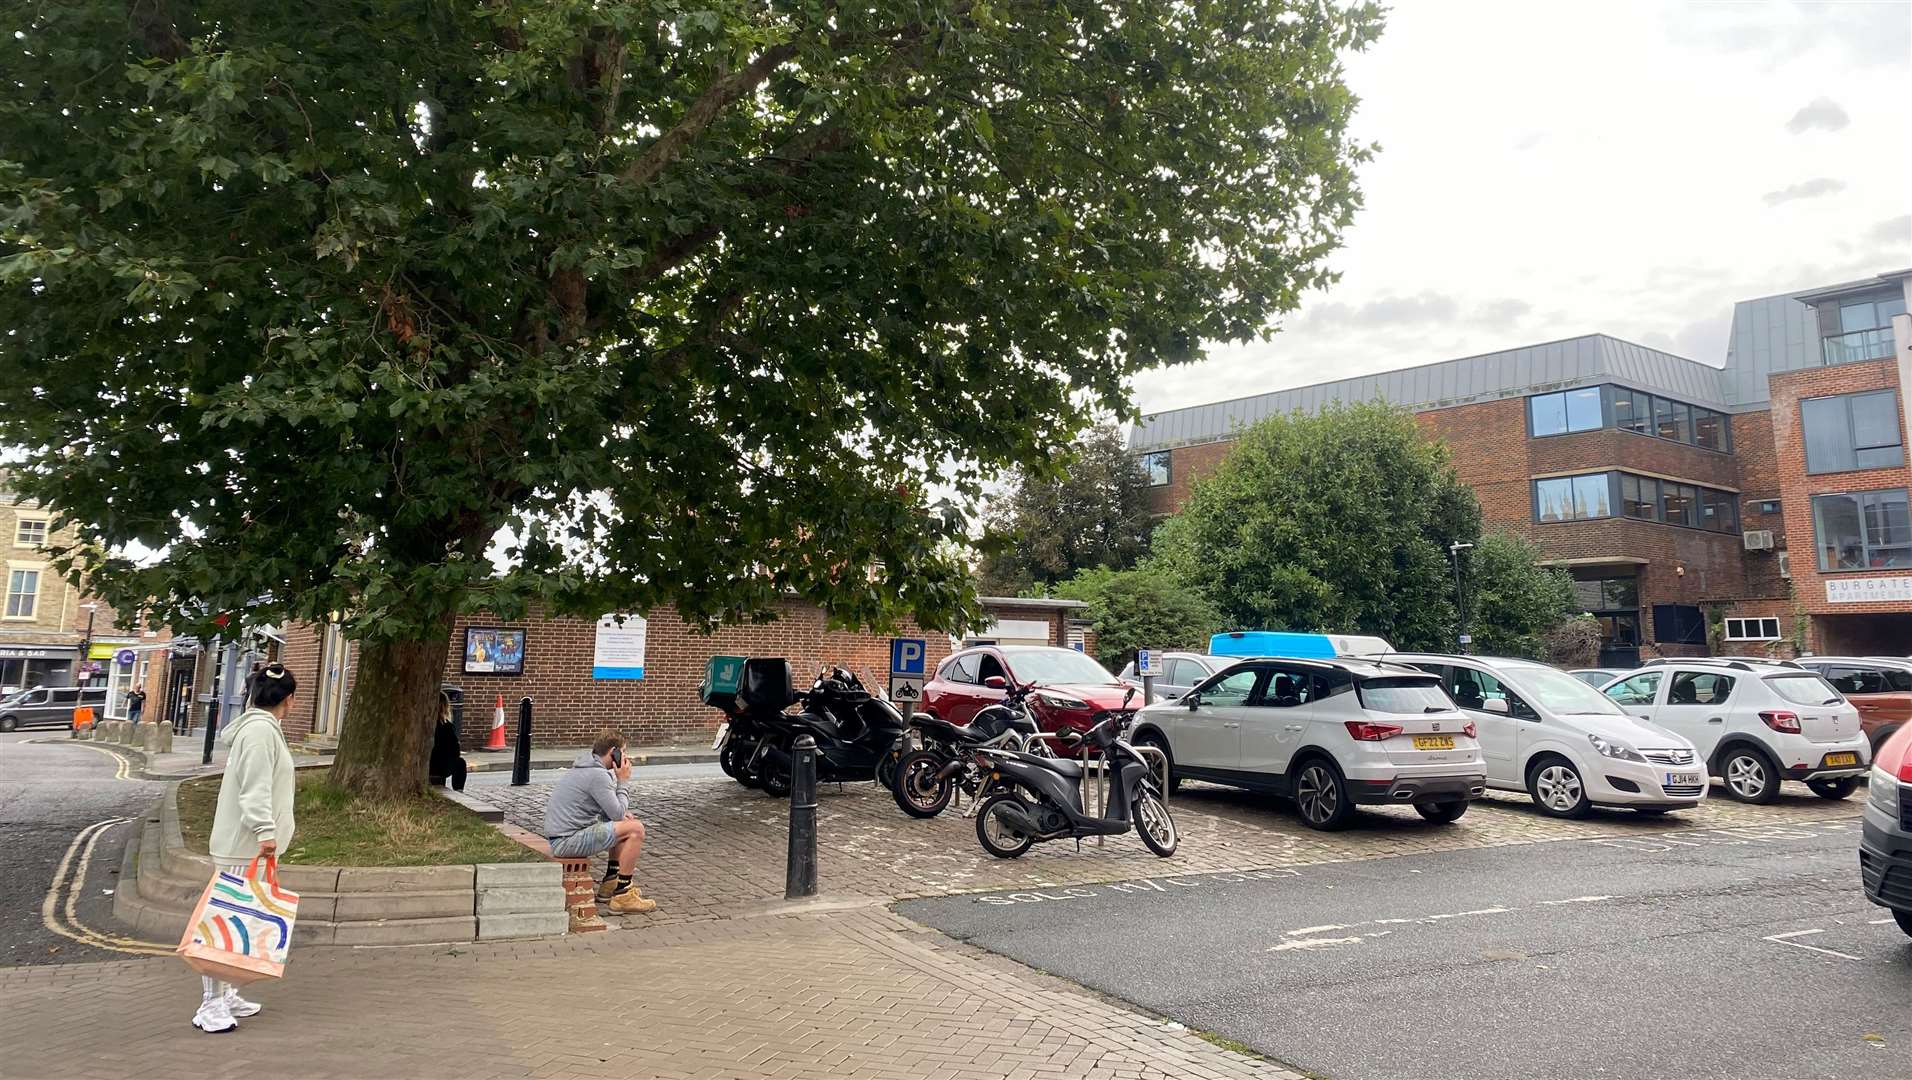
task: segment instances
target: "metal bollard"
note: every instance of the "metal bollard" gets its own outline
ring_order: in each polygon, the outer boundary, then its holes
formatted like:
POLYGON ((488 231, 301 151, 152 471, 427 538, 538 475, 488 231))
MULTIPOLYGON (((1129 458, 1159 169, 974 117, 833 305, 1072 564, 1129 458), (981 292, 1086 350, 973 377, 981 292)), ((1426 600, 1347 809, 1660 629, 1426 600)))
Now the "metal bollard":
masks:
POLYGON ((526 786, 529 782, 532 723, 532 699, 528 696, 521 699, 519 706, 519 715, 516 744, 514 750, 510 786, 526 786))
POLYGON ((211 764, 213 755, 215 739, 219 721, 219 703, 216 692, 213 700, 208 703, 205 736, 202 757, 202 765, 211 764))
POLYGON ((786 900, 814 897, 817 891, 816 811, 817 807, 816 744, 812 736, 803 733, 794 741, 792 749, 789 835, 786 874, 786 900))
POLYGON ((1144 701, 1144 705, 1152 704, 1155 700, 1154 688, 1155 676, 1145 674, 1142 678, 1142 694, 1144 701))

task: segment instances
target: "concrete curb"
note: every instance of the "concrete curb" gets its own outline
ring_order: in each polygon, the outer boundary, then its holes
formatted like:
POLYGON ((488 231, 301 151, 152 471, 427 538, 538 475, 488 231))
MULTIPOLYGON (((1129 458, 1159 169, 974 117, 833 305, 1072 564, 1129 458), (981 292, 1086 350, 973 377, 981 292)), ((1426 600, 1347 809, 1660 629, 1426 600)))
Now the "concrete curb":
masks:
MULTIPOLYGON (((281 867, 280 884, 301 896, 293 940, 300 945, 412 945, 553 936, 566 933, 569 920, 561 866, 555 862, 407 867, 281 867)), ((169 783, 154 812, 148 815, 137 841, 128 845, 113 906, 114 917, 149 941, 179 939, 214 869, 210 857, 187 851, 178 821, 177 781, 169 783)))

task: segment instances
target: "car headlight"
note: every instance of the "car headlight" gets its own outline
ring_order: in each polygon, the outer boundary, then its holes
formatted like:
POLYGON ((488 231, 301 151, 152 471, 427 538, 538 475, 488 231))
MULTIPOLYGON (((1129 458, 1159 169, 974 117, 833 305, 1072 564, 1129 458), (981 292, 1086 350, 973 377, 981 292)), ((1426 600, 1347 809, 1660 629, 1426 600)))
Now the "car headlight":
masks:
POLYGON ((1636 750, 1622 743, 1604 738, 1596 734, 1589 734, 1590 741, 1598 753, 1613 759, 1643 763, 1647 760, 1636 750))
POLYGON ((1900 812, 1900 796, 1898 780, 1882 769, 1876 766, 1870 770, 1868 781, 1868 802, 1885 813, 1888 817, 1897 818, 1900 812))
POLYGON ((1090 706, 1086 702, 1076 699, 1059 695, 1046 693, 1037 695, 1037 698, 1045 704, 1057 708, 1075 710, 1087 710, 1090 706))

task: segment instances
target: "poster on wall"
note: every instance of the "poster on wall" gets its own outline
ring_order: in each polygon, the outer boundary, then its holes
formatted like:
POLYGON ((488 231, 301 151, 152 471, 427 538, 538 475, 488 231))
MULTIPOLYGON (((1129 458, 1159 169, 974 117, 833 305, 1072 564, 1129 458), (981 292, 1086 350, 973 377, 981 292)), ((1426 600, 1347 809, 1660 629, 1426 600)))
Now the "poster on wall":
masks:
POLYGON ((463 670, 467 674, 522 675, 525 655, 525 631, 520 629, 470 627, 465 632, 463 670))
POLYGON ((607 613, 597 621, 592 677, 599 680, 640 680, 644 678, 647 621, 638 615, 607 613))

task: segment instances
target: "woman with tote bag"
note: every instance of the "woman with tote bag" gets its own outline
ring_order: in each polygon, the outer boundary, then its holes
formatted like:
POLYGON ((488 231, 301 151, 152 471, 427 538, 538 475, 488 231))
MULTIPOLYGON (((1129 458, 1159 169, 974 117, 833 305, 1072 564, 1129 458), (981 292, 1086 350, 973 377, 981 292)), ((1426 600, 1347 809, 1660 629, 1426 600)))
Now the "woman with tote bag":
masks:
MULTIPOLYGON (((293 701, 297 681, 282 665, 275 663, 258 670, 249 681, 249 706, 227 730, 228 750, 208 847, 217 872, 227 871, 243 876, 255 859, 271 859, 289 847, 294 832, 295 769, 280 725, 293 701)), ((235 1030, 238 1019, 258 1014, 262 1007, 241 997, 234 985, 203 975, 203 998, 192 1024, 208 1034, 235 1030)))

